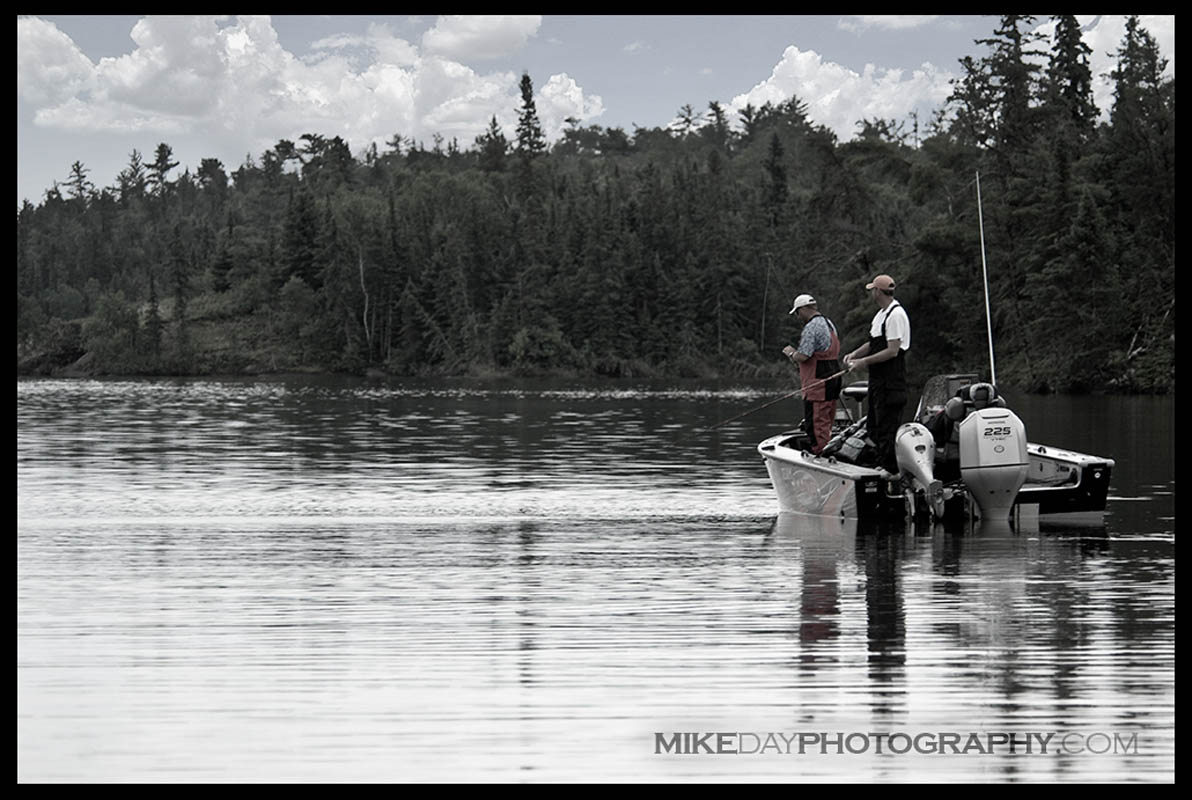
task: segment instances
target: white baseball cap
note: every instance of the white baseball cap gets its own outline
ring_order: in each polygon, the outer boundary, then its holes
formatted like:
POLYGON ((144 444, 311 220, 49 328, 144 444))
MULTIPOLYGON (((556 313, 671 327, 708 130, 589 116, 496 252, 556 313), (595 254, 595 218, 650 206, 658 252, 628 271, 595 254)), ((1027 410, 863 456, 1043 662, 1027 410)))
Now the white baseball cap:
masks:
POLYGON ((802 307, 812 305, 816 305, 816 300, 809 294, 802 294, 795 298, 793 306, 788 314, 793 314, 802 307))

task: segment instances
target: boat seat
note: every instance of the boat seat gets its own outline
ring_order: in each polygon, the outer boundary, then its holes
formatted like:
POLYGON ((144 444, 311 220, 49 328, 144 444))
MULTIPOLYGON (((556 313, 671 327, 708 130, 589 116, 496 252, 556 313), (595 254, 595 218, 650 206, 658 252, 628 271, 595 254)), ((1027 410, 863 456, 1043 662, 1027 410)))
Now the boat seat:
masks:
POLYGON ((1005 407, 1005 401, 990 383, 975 383, 963 387, 939 409, 923 423, 931 434, 936 446, 936 476, 945 482, 960 478, 959 422, 966 418, 972 411, 992 407, 1005 407))
POLYGON ((867 381, 859 381, 851 384, 841 390, 841 395, 856 402, 861 403, 867 398, 868 392, 868 385, 867 381))

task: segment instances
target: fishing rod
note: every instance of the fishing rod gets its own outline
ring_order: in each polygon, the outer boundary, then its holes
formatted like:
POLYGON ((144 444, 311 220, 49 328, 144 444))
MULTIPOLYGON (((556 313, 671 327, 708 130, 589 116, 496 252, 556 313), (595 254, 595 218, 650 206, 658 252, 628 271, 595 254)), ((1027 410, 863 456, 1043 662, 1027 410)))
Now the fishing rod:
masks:
POLYGON ((697 435, 710 432, 722 426, 769 407, 777 403, 795 396, 846 374, 849 370, 844 369, 834 374, 809 384, 743 413, 717 423, 712 426, 690 433, 686 438, 697 435))
POLYGON ((770 279, 774 278, 779 289, 789 297, 794 296, 788 293, 788 286, 775 269, 773 261, 773 254, 768 250, 763 252, 766 257, 767 266, 764 285, 763 300, 759 325, 759 349, 765 351, 765 336, 768 300, 768 286, 770 279))
POLYGON ((981 252, 984 283, 985 306, 987 321, 987 333, 991 374, 991 383, 997 387, 990 307, 990 300, 984 234, 979 171, 976 171, 976 190, 978 206, 981 252))

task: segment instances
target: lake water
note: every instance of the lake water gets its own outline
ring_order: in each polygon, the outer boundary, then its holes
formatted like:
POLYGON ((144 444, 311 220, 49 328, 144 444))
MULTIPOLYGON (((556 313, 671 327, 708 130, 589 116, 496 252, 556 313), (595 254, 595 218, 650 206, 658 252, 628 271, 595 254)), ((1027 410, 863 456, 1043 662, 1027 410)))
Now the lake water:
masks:
POLYGON ((797 421, 802 403, 788 400, 706 433, 691 434, 784 395, 791 387, 736 384, 389 382, 297 378, 268 380, 18 381, 18 781, 893 781, 1174 781, 1175 620, 1173 399, 1012 396, 1032 440, 1116 459, 1104 525, 1001 528, 871 527, 779 513, 755 443, 797 421))

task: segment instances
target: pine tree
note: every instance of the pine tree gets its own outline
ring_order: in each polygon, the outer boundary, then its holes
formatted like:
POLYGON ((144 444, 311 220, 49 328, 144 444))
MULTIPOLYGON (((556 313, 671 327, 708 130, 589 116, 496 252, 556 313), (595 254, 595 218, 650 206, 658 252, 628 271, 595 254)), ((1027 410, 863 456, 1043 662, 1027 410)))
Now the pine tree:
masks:
POLYGON ((118 176, 118 189, 120 202, 125 205, 134 198, 143 196, 148 180, 141 154, 135 148, 131 153, 128 167, 120 172, 118 176))
POLYGON ((300 189, 292 195, 285 219, 285 235, 283 246, 285 263, 284 275, 278 276, 279 285, 284 283, 291 277, 299 277, 309 286, 316 289, 321 286, 322 277, 317 260, 320 225, 314 200, 306 189, 300 189))
POLYGON ((677 118, 673 124, 673 129, 679 134, 681 138, 686 138, 691 135, 696 126, 696 115, 693 106, 689 104, 686 104, 678 110, 677 118))
POLYGON ((149 165, 149 174, 146 181, 154 194, 160 196, 164 194, 169 186, 167 175, 169 171, 178 166, 178 162, 172 160, 172 148, 164 143, 160 143, 156 149, 154 162, 149 165))
POLYGON ((191 268, 189 251, 180 225, 175 225, 170 243, 168 256, 171 268, 174 296, 174 320, 176 353, 184 363, 190 359, 190 344, 187 310, 192 290, 190 276, 191 268))
POLYGON ((68 182, 68 187, 71 198, 73 199, 85 201, 91 196, 94 191, 94 185, 87 177, 89 170, 86 169, 80 161, 75 161, 72 165, 70 178, 68 182))
POLYGON ((528 73, 523 73, 520 83, 522 102, 517 129, 517 140, 516 151, 518 156, 521 182, 524 190, 528 193, 532 182, 533 161, 546 152, 546 140, 537 115, 533 94, 533 85, 528 73))
POLYGON ((758 127, 758 110, 750 103, 748 103, 737 113, 742 125, 741 140, 742 146, 745 146, 752 142, 757 133, 758 127))
POLYGON ((1174 262, 1174 81, 1162 78, 1167 63, 1160 55, 1155 39, 1139 25, 1136 16, 1127 21, 1125 38, 1117 54, 1119 63, 1112 74, 1115 84, 1109 136, 1113 173, 1109 184, 1121 199, 1121 204, 1129 220, 1127 226, 1143 239, 1159 237, 1174 262))
POLYGON ((1156 41, 1140 24, 1137 16, 1132 16, 1127 20, 1125 37, 1117 53, 1118 63, 1112 74, 1115 83, 1114 94, 1115 101, 1111 114, 1111 122, 1117 125, 1131 119, 1140 120, 1153 110, 1165 84, 1163 76, 1167 63, 1160 55, 1156 41))
POLYGON ((1051 117, 1059 124, 1071 130, 1080 142, 1087 141, 1092 134, 1099 112, 1093 99, 1091 70, 1089 66, 1090 47, 1084 42, 1079 22, 1072 14, 1053 17, 1056 23, 1055 40, 1047 70, 1044 101, 1051 110, 1051 117))
POLYGON ((729 126, 727 116, 722 106, 716 101, 709 102, 708 124, 701 129, 702 136, 716 148, 727 150, 730 144, 732 134, 729 126))
POLYGON ((955 110, 954 119, 949 130, 960 144, 984 148, 993 140, 996 124, 996 109, 990 77, 984 61, 978 61, 967 55, 958 61, 964 73, 961 78, 951 80, 953 89, 946 102, 955 110))
POLYGON ((1035 117, 1032 104, 1037 92, 1036 85, 1039 68, 1032 59, 1042 54, 1032 47, 1039 39, 1039 34, 1027 32, 1034 22, 1034 17, 1025 15, 1004 15, 994 38, 977 40, 979 44, 989 45, 991 52, 985 61, 990 77, 997 118, 995 139, 998 151, 1005 156, 1022 151, 1032 139, 1035 128, 1035 117))
POLYGON ((770 138, 767 158, 763 164, 766 174, 766 185, 765 205, 770 226, 773 229, 778 227, 789 192, 787 181, 787 172, 784 160, 785 149, 777 132, 773 132, 770 138))
POLYGON ((1175 256, 1175 113, 1174 80, 1162 77, 1167 66, 1154 39, 1132 15, 1127 21, 1125 37, 1117 53, 1118 63, 1112 74, 1115 84, 1111 123, 1107 132, 1108 172, 1106 181, 1112 193, 1116 214, 1115 223, 1122 269, 1132 276, 1130 291, 1125 292, 1120 314, 1130 319, 1131 341, 1118 365, 1122 374, 1117 383, 1130 389, 1137 385, 1161 385, 1174 382, 1174 281, 1177 270, 1175 256))
POLYGON ((506 156, 508 149, 508 143, 497 121, 495 113, 486 132, 477 136, 475 141, 479 151, 479 164, 481 169, 487 172, 504 172, 506 156))
POLYGON ((160 314, 159 302, 154 271, 150 268, 149 278, 148 316, 145 327, 149 338, 148 343, 151 356, 156 360, 160 355, 162 336, 164 324, 160 314))

